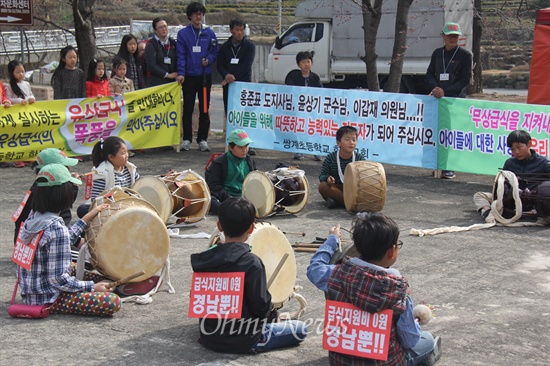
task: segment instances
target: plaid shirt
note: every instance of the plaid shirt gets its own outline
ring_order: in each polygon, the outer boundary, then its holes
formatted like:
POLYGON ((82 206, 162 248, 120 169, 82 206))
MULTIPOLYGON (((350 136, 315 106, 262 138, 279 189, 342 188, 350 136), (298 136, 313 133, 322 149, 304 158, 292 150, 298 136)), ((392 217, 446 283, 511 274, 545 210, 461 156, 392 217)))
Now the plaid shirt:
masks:
POLYGON ((37 234, 40 230, 44 232, 39 242, 30 271, 21 268, 19 285, 21 286, 21 295, 26 305, 40 305, 53 303, 61 292, 88 292, 93 291, 94 281, 81 281, 70 275, 69 271, 71 263, 70 242, 77 236, 81 236, 87 225, 81 219, 67 229, 60 217, 50 213, 42 214, 32 212, 26 222, 22 235, 28 238, 37 234))
POLYGON ((405 278, 369 268, 354 265, 349 257, 345 257, 340 265, 336 266, 328 282, 328 299, 346 302, 372 313, 378 312, 387 309, 392 309, 394 313, 392 323, 387 361, 380 361, 346 355, 334 352, 329 352, 330 365, 345 366, 372 365, 388 365, 397 366, 406 364, 406 351, 397 339, 397 324, 406 307, 408 283, 405 278))

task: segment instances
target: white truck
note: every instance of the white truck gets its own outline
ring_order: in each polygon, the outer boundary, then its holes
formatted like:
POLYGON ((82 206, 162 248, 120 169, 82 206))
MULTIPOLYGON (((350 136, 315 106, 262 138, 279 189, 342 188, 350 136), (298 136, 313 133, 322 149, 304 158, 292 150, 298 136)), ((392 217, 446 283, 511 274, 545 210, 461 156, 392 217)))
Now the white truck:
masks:
MULTIPOLYGON (((290 74, 297 71, 296 54, 301 51, 314 51, 313 71, 319 75, 322 82, 327 86, 345 89, 352 88, 366 88, 366 64, 360 58, 365 55, 363 24, 363 16, 361 10, 361 0, 304 0, 297 6, 295 14, 303 19, 289 27, 275 42, 270 51, 265 72, 266 81, 283 85, 290 74)), ((411 5, 408 20, 407 49, 404 60, 401 92, 422 93, 426 91, 425 75, 433 50, 444 45, 441 34, 445 22, 458 22, 463 32, 459 44, 471 51, 473 16, 474 9, 473 0, 416 0, 411 5)), ((389 72, 394 40, 397 0, 384 0, 382 10, 382 16, 376 41, 377 65, 380 82, 382 88, 389 72)))

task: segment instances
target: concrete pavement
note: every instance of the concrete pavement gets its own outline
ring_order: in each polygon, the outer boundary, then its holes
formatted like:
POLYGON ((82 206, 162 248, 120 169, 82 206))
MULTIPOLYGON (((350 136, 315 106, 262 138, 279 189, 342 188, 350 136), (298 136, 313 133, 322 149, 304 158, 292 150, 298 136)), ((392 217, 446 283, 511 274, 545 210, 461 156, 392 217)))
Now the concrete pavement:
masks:
MULTIPOLYGON (((434 179, 427 170, 385 164, 387 183, 387 198, 383 212, 395 219, 400 226, 403 245, 396 267, 408 278, 415 304, 425 302, 435 307, 435 317, 424 329, 442 337, 443 356, 438 365, 547 365, 550 359, 550 231, 548 227, 526 228, 497 227, 485 230, 420 238, 408 235, 411 228, 426 229, 452 225, 465 226, 482 222, 473 205, 473 192, 490 190, 494 177, 458 173, 455 180, 434 179)), ((187 318, 191 272, 189 255, 207 248, 208 239, 171 239, 171 279, 177 293, 168 295, 164 286, 149 305, 124 304, 123 309, 111 318, 57 315, 41 320, 13 319, 6 314, 16 278, 15 265, 11 262, 13 226, 10 218, 35 177, 28 167, 24 169, 0 168, 1 181, 3 186, 0 253, 0 365, 138 365, 288 365, 328 365, 327 352, 322 349, 321 320, 324 315, 324 296, 305 277, 311 253, 296 253, 297 273, 296 284, 304 287, 300 292, 308 302, 305 318, 310 323, 310 335, 300 346, 253 356, 220 354, 205 350, 198 342, 197 320, 187 318)), ((279 215, 267 220, 286 232, 306 232, 305 238, 288 235, 289 242, 312 241, 318 236, 326 236, 330 227, 338 223, 349 229, 352 216, 343 209, 326 210, 317 191, 320 164, 308 157, 298 163, 306 172, 311 187, 309 202, 304 211, 297 215, 279 215)), ((190 152, 152 151, 138 154, 131 159, 142 175, 154 175, 173 170, 193 169, 201 175, 211 153, 200 153, 195 143, 190 152)), ((278 162, 293 163, 292 154, 259 150, 256 159, 260 170, 272 170, 278 162)), ((182 233, 213 232, 216 218, 208 215, 206 220, 192 227, 182 229, 182 233)), ((213 136, 209 142, 213 152, 224 152, 224 142, 213 136)), ((91 169, 91 162, 83 162, 73 170, 83 173, 91 169)), ((287 311, 298 308, 292 299, 282 310, 287 311)), ((73 210, 84 201, 82 189, 73 210)))

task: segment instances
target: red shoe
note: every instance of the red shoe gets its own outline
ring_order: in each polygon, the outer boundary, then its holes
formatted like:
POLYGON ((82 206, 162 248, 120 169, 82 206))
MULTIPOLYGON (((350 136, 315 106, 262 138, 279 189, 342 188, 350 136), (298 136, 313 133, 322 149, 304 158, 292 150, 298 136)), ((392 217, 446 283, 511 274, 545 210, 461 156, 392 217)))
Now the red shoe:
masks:
POLYGON ((25 163, 22 161, 16 161, 18 162, 14 162, 14 167, 19 168, 23 168, 25 167, 25 163))
POLYGON ((120 295, 124 296, 139 295, 143 295, 147 293, 153 289, 157 284, 160 278, 159 276, 153 276, 145 280, 137 283, 131 283, 119 285, 116 289, 116 292, 120 295))

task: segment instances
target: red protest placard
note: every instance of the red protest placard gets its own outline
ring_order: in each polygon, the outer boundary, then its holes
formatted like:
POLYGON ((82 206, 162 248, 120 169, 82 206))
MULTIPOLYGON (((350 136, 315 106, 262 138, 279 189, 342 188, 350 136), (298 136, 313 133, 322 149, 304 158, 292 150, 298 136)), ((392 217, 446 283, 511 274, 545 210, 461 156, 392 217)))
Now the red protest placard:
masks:
POLYGON ((229 272, 225 273, 211 272, 193 272, 188 315, 191 318, 221 318, 228 319, 241 317, 242 309, 242 303, 244 288, 244 272, 229 272))
POLYGON ((12 221, 15 222, 17 221, 23 210, 31 194, 31 192, 32 191, 28 190, 21 203, 17 210, 16 210, 12 216, 12 221))
POLYGON ((20 238, 20 234, 23 229, 23 225, 21 225, 12 256, 12 261, 26 270, 30 270, 35 254, 37 246, 42 236, 43 232, 42 230, 34 236, 29 244, 26 246, 20 238))
POLYGON ((325 325, 323 335, 323 348, 330 351, 346 354, 369 359, 383 360, 387 360, 391 329, 393 311, 389 309, 376 313, 369 313, 349 303, 327 300, 325 311, 325 325))
POLYGON ((84 177, 86 177, 85 186, 85 192, 84 196, 85 200, 89 200, 91 198, 93 182, 93 178, 92 174, 88 174, 84 177))

